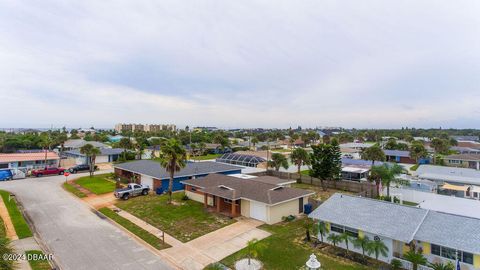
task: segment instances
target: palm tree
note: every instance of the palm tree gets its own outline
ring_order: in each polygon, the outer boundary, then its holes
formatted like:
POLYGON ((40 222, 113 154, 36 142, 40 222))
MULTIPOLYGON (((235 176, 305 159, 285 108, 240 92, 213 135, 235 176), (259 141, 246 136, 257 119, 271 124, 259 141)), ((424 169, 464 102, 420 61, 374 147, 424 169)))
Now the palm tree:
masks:
POLYGON ((50 136, 49 134, 46 134, 42 139, 40 143, 40 145, 43 149, 44 148, 45 153, 44 158, 44 163, 46 169, 47 167, 47 163, 48 151, 50 150, 52 143, 53 145, 53 140, 50 136))
POLYGON ((347 232, 345 232, 340 235, 341 239, 345 242, 346 248, 346 254, 348 254, 349 248, 349 244, 351 237, 347 232))
POLYGON ((194 160, 195 158, 195 154, 198 147, 196 143, 191 143, 190 146, 191 154, 193 158, 194 160))
POLYGON ((365 252, 369 243, 371 242, 367 235, 366 236, 356 238, 352 241, 354 246, 354 247, 363 249, 362 250, 362 254, 365 259, 365 252))
POLYGON ((172 193, 174 174, 179 171, 186 166, 185 160, 186 158, 186 152, 183 146, 175 139, 173 138, 166 141, 161 147, 160 162, 162 167, 170 174, 168 190, 169 200, 168 202, 171 203, 172 201, 172 193))
POLYGON ((271 159, 267 163, 269 167, 274 167, 276 171, 279 171, 280 167, 283 167, 284 169, 288 169, 289 166, 287 158, 282 154, 278 153, 273 153, 271 159))
POLYGON ((251 144, 252 142, 254 149, 255 147, 255 146, 259 141, 257 137, 253 137, 252 139, 251 137, 251 144))
POLYGON ((126 155, 127 149, 131 149, 133 144, 132 143, 130 139, 131 138, 124 137, 126 138, 122 138, 119 142, 119 146, 124 149, 123 153, 123 157, 125 161, 126 159, 126 155))
POLYGON ((431 263, 427 265, 434 270, 455 270, 455 265, 451 262, 450 261, 446 264, 444 264, 440 262, 435 263, 431 263))
POLYGON ((206 147, 206 144, 204 142, 200 142, 198 145, 200 153, 201 154, 203 155, 206 147))
POLYGON ((416 162, 417 163, 420 158, 424 158, 427 157, 428 153, 424 146, 422 142, 418 141, 415 141, 411 144, 410 149, 410 155, 416 162))
POLYGON ((385 154, 381 148, 376 144, 372 146, 363 150, 361 153, 361 158, 365 160, 371 160, 372 162, 372 166, 374 165, 375 161, 384 161, 385 159, 385 154))
POLYGON ((247 242, 247 248, 246 246, 247 251, 248 261, 248 265, 252 264, 251 263, 251 258, 257 258, 262 251, 266 246, 264 242, 259 241, 259 240, 255 238, 247 242))
POLYGON ((369 255, 374 254, 375 254, 375 257, 377 261, 378 259, 380 254, 385 257, 388 256, 388 247, 382 242, 384 241, 377 240, 373 240, 375 241, 370 241, 366 247, 366 250, 369 255))
POLYGON ((309 165, 310 163, 310 157, 308 153, 305 149, 301 148, 294 149, 291 155, 290 158, 293 164, 297 165, 297 172, 299 175, 299 179, 301 178, 301 174, 300 176, 301 170, 301 166, 304 165, 309 165))
POLYGON ((323 244, 324 240, 324 236, 329 232, 328 227, 327 227, 325 222, 321 221, 319 222, 318 222, 317 226, 313 227, 315 235, 320 236, 320 240, 323 244))
POLYGON ((343 240, 342 239, 341 235, 336 234, 332 233, 327 237, 328 242, 329 241, 336 247, 338 243, 339 243, 343 240))
POLYGON ((403 265, 401 261, 397 259, 392 259, 390 263, 391 269, 394 270, 398 270, 402 269, 403 265))
POLYGON ((396 164, 391 165, 385 164, 378 166, 372 166, 371 168, 370 175, 370 179, 371 181, 375 181, 377 190, 377 194, 381 194, 378 192, 380 192, 379 188, 380 182, 385 186, 387 187, 387 195, 389 198, 390 194, 390 186, 392 182, 396 181, 396 176, 401 173, 402 173, 403 169, 400 165, 396 164))
POLYGON ((427 263, 427 259, 425 258, 420 250, 416 251, 414 250, 416 249, 411 249, 411 250, 404 254, 404 259, 412 263, 413 267, 413 270, 417 270, 418 269, 418 265, 424 265, 427 263))
POLYGON ((310 230, 311 229, 313 225, 310 221, 309 219, 306 219, 303 224, 303 226, 306 231, 306 241, 310 242, 311 241, 310 230))
POLYGON ((95 164, 96 156, 100 154, 102 152, 97 148, 92 145, 92 144, 86 144, 80 148, 80 153, 86 156, 87 160, 88 164, 89 162, 90 167, 89 169, 90 177, 93 177, 94 173, 95 164))

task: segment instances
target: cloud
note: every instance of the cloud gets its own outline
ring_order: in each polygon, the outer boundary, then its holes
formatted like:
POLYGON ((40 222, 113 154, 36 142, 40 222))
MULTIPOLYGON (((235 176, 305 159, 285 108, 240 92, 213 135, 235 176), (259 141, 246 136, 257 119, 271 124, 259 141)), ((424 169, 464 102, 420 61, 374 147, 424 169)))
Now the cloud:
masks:
POLYGON ((0 98, 3 102, 0 126, 9 127, 89 126, 112 127, 116 122, 173 123, 180 125, 213 125, 223 127, 282 127, 297 126, 394 127, 406 126, 429 127, 476 127, 480 122, 478 115, 480 68, 479 2, 423 1, 386 2, 382 1, 327 1, 243 1, 239 2, 219 1, 84 1, 68 4, 58 1, 5 1, 0 3, 0 98))

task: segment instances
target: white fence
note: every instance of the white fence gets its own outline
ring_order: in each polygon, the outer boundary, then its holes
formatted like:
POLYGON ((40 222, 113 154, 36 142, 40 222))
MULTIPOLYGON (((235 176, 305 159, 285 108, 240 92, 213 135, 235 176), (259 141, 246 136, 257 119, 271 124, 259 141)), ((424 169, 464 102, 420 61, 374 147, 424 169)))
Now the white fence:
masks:
MULTIPOLYGON (((408 270, 412 270, 413 268, 413 264, 410 262, 403 259, 398 258, 394 258, 402 263, 402 268, 408 270)), ((427 266, 422 265, 418 265, 417 270, 432 270, 434 269, 427 266)))

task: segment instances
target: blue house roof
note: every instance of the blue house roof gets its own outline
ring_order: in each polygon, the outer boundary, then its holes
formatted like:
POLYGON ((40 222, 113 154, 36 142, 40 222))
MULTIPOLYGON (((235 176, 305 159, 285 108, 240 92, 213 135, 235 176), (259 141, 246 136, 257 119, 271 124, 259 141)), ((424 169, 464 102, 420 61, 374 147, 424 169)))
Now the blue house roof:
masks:
POLYGON ((386 156, 390 156, 403 157, 410 157, 410 153, 409 151, 395 150, 383 150, 386 156))
MULTIPOLYGON (((188 162, 185 168, 183 168, 178 172, 175 173, 175 178, 184 177, 204 175, 215 173, 220 173, 241 171, 242 167, 222 163, 212 162, 188 162)), ((145 175, 152 177, 156 179, 165 179, 169 178, 169 174, 164 168, 160 166, 160 163, 155 161, 149 160, 138 160, 136 161, 128 162, 115 165, 114 168, 122 169, 123 170, 145 175)))

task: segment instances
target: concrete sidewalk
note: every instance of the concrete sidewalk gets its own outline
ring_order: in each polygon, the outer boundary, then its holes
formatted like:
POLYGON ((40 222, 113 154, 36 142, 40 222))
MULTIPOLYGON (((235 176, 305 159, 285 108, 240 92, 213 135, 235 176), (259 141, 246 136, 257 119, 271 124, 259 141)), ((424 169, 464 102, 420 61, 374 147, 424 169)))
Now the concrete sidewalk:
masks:
MULTIPOLYGON (((173 247, 157 252, 161 255, 176 263, 179 268, 187 270, 200 270, 212 263, 219 261, 228 256, 246 247, 247 242, 255 238, 259 240, 269 236, 271 234, 257 228, 262 222, 256 220, 244 218, 239 218, 237 222, 228 226, 202 236, 186 243, 184 243, 165 233, 165 242, 173 247)), ((113 210, 117 210, 119 215, 123 217, 147 231, 160 238, 163 231, 127 212, 112 206, 109 207, 113 210)))

